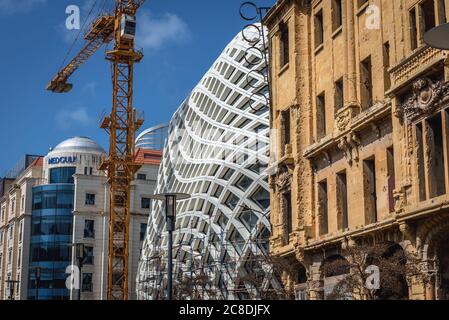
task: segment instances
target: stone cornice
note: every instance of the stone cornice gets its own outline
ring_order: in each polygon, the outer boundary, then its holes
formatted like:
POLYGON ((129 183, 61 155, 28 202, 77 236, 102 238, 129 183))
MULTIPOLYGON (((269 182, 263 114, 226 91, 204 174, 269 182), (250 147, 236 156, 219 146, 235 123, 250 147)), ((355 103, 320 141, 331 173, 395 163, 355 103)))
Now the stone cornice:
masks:
POLYGON ((321 141, 310 146, 304 151, 303 156, 309 159, 313 158, 319 155, 330 148, 337 147, 341 140, 345 137, 363 129, 373 122, 382 118, 391 113, 391 101, 387 100, 386 102, 377 104, 356 116, 351 120, 347 127, 345 131, 336 131, 330 136, 326 137, 321 141))

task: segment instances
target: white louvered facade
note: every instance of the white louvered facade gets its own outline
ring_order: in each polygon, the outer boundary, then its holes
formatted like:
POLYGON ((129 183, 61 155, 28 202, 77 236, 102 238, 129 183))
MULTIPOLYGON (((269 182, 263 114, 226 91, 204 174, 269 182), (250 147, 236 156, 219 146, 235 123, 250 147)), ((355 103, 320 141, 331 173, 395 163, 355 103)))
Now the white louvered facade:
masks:
MULTIPOLYGON (((157 192, 178 192, 191 194, 193 198, 178 203, 173 255, 175 296, 182 286, 183 279, 203 273, 209 277, 208 288, 216 288, 217 296, 208 298, 226 299, 255 298, 251 288, 240 288, 239 293, 235 290, 237 276, 255 270, 246 258, 267 253, 270 232, 269 215, 269 188, 265 171, 268 162, 269 130, 268 86, 266 80, 266 66, 258 51, 249 47, 254 46, 260 50, 264 49, 261 36, 252 28, 252 35, 245 31, 245 39, 240 32, 231 42, 176 112, 170 122, 168 138, 159 172, 157 192), (247 38, 254 39, 253 44, 246 42, 247 38)), ((164 206, 154 201, 143 248, 137 281, 138 299, 162 299, 161 293, 165 284, 167 243, 165 227, 164 206)))

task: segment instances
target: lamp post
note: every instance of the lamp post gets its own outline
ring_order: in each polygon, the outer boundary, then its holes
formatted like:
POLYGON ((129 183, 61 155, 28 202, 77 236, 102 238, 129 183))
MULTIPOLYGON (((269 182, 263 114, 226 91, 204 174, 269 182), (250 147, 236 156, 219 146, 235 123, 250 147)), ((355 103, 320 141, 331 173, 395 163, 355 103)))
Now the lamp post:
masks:
POLYGON ((152 196, 151 199, 162 201, 165 201, 165 207, 166 221, 168 236, 167 257, 168 255, 167 286, 167 299, 172 301, 173 293, 173 260, 172 256, 173 252, 173 231, 175 230, 176 210, 176 205, 177 201, 189 199, 191 196, 187 194, 179 193, 164 193, 152 196))
POLYGON ((7 283, 9 287, 9 300, 16 300, 14 299, 15 291, 15 285, 19 283, 19 281, 17 280, 13 280, 9 279, 5 281, 6 285, 7 283))
POLYGON ((78 296, 78 300, 81 300, 82 282, 82 270, 84 258, 85 244, 83 243, 74 243, 68 245, 74 248, 75 248, 75 259, 77 260, 79 272, 79 283, 78 296))
POLYGON ((445 23, 447 24, 442 24, 432 29, 425 33, 424 38, 424 42, 428 45, 433 48, 445 50, 449 50, 449 23, 445 23))
POLYGON ((40 286, 41 274, 43 268, 39 266, 35 267, 33 267, 29 269, 34 270, 35 278, 35 294, 36 300, 39 300, 39 290, 40 286))

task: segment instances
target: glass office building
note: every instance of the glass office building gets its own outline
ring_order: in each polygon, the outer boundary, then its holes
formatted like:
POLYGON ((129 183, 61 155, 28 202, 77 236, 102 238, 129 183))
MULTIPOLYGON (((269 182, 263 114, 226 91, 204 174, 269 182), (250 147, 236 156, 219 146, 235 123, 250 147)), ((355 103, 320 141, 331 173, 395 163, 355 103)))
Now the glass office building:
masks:
POLYGON ((31 235, 30 252, 30 268, 29 272, 30 278, 29 284, 28 299, 35 300, 37 293, 40 300, 60 300, 69 299, 69 291, 66 287, 65 281, 68 276, 65 269, 70 265, 71 255, 71 249, 70 245, 72 236, 72 215, 74 195, 74 184, 57 184, 38 186, 33 189, 33 203, 31 235), (39 288, 39 293, 36 289, 36 269, 40 267, 41 273, 39 288))

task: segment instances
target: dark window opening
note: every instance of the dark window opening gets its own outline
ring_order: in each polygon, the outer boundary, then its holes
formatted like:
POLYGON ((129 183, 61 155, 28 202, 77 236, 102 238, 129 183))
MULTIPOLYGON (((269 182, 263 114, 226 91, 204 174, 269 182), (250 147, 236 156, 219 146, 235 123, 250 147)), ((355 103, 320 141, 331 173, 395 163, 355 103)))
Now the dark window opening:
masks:
POLYGON ((84 234, 84 238, 95 238, 95 228, 94 230, 95 221, 93 220, 85 220, 84 234))
POLYGON ((151 199, 149 198, 141 198, 141 209, 150 209, 151 207, 151 199))
POLYGON ((318 96, 317 97, 316 101, 317 107, 317 136, 318 140, 319 140, 323 139, 326 135, 326 119, 325 98, 325 93, 323 93, 318 96))
POLYGON ((289 236, 293 231, 292 211, 292 206, 291 193, 289 192, 284 194, 283 195, 283 200, 285 204, 285 211, 284 215, 285 223, 284 223, 286 234, 288 240, 289 236))
POLYGON ((373 90, 372 73, 372 69, 371 56, 362 61, 360 65, 361 73, 361 99, 362 109, 366 109, 372 106, 373 102, 373 90))
POLYGON ((384 59, 384 83, 385 91, 389 90, 391 87, 391 81, 389 73, 390 64, 391 64, 390 50, 390 46, 389 42, 385 42, 383 47, 384 59))
POLYGON ((366 225, 372 224, 378 222, 377 209, 377 201, 376 178, 376 173, 375 160, 373 159, 363 161, 363 177, 364 187, 365 217, 365 221, 366 225))
POLYGON ((342 0, 332 0, 332 16, 333 32, 334 32, 339 28, 342 26, 342 0))
POLYGON ((421 14, 423 18, 422 22, 423 26, 422 30, 423 29, 424 33, 430 30, 436 26, 435 8, 434 4, 434 0, 425 0, 420 6, 421 14))
POLYGON ((430 197, 432 198, 440 196, 446 193, 445 180, 446 175, 445 170, 445 165, 443 141, 443 136, 442 117, 440 112, 439 114, 426 121, 427 125, 426 129, 428 130, 427 136, 428 138, 427 147, 430 152, 429 163, 429 172, 430 176, 428 180, 430 185, 430 197))
POLYGON ((289 62, 289 57, 290 53, 289 46, 289 30, 287 24, 283 23, 279 25, 280 33, 280 60, 281 68, 288 64, 289 62))
POLYGON ((414 8, 409 11, 410 31, 411 50, 415 50, 418 46, 417 27, 416 12, 415 8, 414 8))
POLYGON ((285 154, 285 146, 290 144, 291 143, 290 124, 290 110, 287 110, 282 112, 282 146, 281 144, 282 152, 283 157, 285 154))
POLYGON ((319 224, 319 234, 320 236, 328 234, 329 230, 328 229, 328 192, 327 181, 323 181, 318 184, 318 210, 319 220, 318 218, 319 224))
POLYGON ((344 106, 344 95, 343 78, 342 78, 335 82, 335 87, 334 100, 335 110, 337 111, 343 108, 344 106))
POLYGON ((85 197, 85 205, 95 205, 95 194, 91 194, 87 193, 85 197))
POLYGON ((417 149, 418 147, 417 154, 418 179, 419 195, 419 200, 422 201, 426 200, 427 195, 426 197, 425 176, 424 151, 423 130, 423 128, 422 123, 418 123, 416 127, 416 131, 417 149))
POLYGON ((439 6, 438 10, 439 14, 439 24, 442 24, 447 23, 446 8, 445 0, 439 0, 439 6))
POLYGON ((324 34, 323 15, 323 11, 321 10, 316 14, 315 15, 314 19, 315 29, 315 48, 317 48, 324 43, 324 34))
POLYGON ((337 216, 338 228, 340 230, 344 230, 348 228, 348 203, 347 180, 347 175, 345 171, 341 173, 337 174, 337 210, 338 218, 337 216))
POLYGON ((395 211, 394 205, 394 201, 395 179, 395 172, 394 155, 394 151, 393 147, 387 149, 387 167, 388 191, 389 211, 390 213, 395 211))

